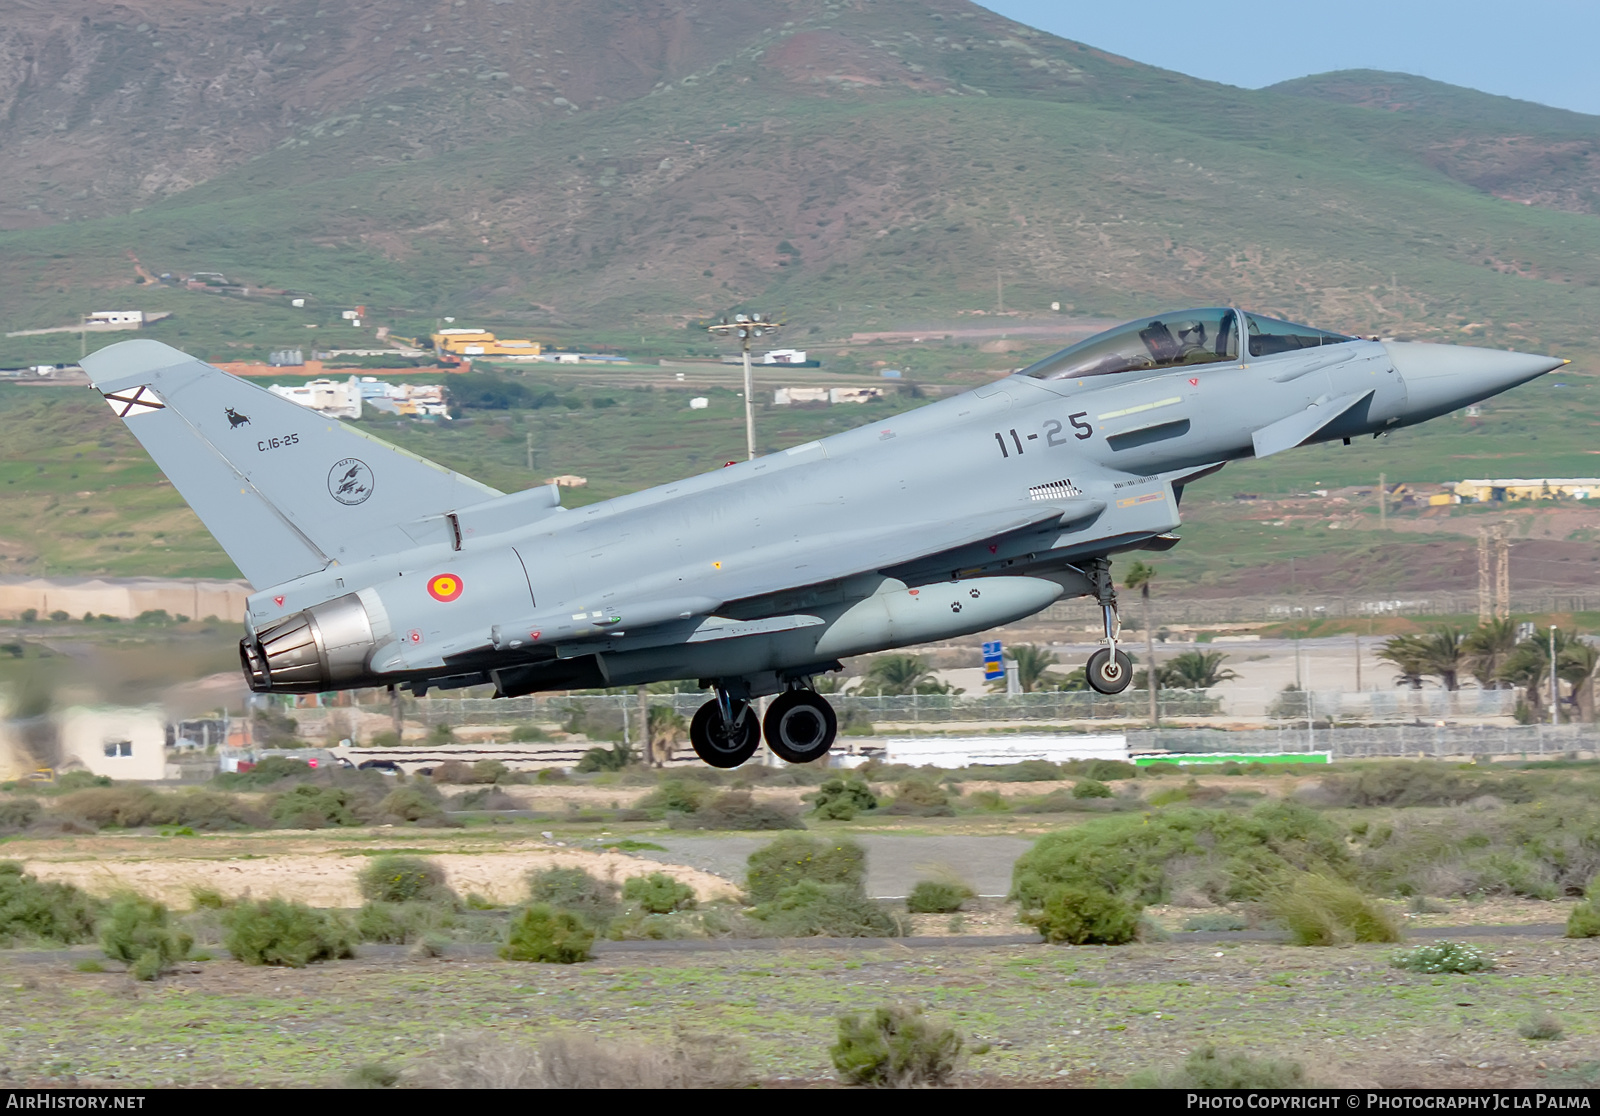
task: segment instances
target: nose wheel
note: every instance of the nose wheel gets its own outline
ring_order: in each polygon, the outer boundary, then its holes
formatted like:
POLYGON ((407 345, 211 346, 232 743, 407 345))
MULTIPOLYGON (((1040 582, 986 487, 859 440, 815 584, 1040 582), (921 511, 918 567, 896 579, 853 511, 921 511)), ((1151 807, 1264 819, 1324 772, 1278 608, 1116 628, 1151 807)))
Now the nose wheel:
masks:
POLYGON ((692 719, 689 732, 691 745, 699 758, 712 767, 726 769, 738 767, 755 753, 761 741, 761 724, 747 702, 730 700, 720 696, 701 706, 692 719))
POLYGON ((780 758, 790 763, 806 763, 820 758, 828 752, 837 735, 837 717, 826 699, 810 690, 793 689, 777 696, 771 703, 765 716, 763 727, 768 746, 780 758))
POLYGON ((1086 673, 1088 684, 1097 692, 1108 695, 1120 693, 1127 689, 1132 680, 1133 671, 1131 658, 1124 652, 1107 647, 1092 652, 1087 664, 1086 673))

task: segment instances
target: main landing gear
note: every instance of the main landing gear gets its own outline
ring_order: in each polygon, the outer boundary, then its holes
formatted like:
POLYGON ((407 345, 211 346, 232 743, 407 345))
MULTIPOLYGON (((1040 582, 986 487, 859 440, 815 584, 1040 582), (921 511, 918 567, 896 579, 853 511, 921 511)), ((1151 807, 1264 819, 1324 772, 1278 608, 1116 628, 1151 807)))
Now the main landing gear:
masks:
POLYGON ((1091 688, 1100 693, 1109 695, 1124 692, 1132 682, 1133 671, 1131 658, 1117 647, 1120 624, 1117 607, 1115 586, 1110 573, 1110 561, 1103 557, 1093 560, 1084 571, 1094 588, 1097 599, 1102 608, 1105 646, 1092 653, 1086 667, 1086 677, 1091 688))
POLYGON ((803 763, 818 759, 828 752, 837 735, 837 717, 825 698, 811 690, 796 687, 774 697, 761 724, 750 704, 719 688, 716 697, 704 704, 696 713, 690 725, 690 741, 697 755, 711 767, 734 768, 746 762, 755 752, 764 733, 771 751, 789 763, 803 763))

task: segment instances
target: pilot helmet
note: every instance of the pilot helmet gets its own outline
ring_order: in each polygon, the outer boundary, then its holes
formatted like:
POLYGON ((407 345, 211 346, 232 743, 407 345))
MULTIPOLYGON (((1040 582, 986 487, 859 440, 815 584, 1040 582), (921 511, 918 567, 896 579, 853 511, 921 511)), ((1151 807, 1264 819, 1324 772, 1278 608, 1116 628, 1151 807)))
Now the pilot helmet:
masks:
POLYGON ((1197 320, 1190 320, 1179 323, 1177 333, 1180 341, 1204 342, 1206 333, 1204 323, 1197 320))

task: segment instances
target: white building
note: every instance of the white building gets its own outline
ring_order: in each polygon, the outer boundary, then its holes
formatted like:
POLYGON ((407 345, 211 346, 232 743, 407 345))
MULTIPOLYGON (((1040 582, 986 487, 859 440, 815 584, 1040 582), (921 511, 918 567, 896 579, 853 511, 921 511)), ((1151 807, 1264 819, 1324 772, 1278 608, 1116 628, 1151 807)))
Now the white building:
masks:
POLYGON ((326 379, 317 379, 300 386, 272 385, 267 389, 274 394, 330 417, 357 419, 361 417, 362 397, 361 385, 357 377, 351 376, 347 383, 326 379))
POLYGON ((165 778, 165 721, 158 707, 74 707, 65 711, 59 720, 60 771, 82 768, 117 780, 156 781, 165 778))
POLYGON ((90 313, 86 319, 89 324, 131 326, 138 327, 144 323, 144 312, 137 310, 129 311, 99 311, 90 313))
POLYGON ((782 364, 804 364, 807 360, 807 351, 794 349, 777 349, 766 352, 760 362, 767 365, 782 364))

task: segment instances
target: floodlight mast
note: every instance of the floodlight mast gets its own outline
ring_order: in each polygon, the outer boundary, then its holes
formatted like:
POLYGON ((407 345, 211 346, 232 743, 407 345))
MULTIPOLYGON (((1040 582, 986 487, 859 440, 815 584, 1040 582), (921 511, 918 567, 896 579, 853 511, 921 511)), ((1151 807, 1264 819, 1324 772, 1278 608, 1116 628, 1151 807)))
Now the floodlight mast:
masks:
POLYGON ((775 331, 781 323, 774 322, 770 314, 764 317, 757 311, 748 315, 741 313, 735 314, 732 323, 725 318, 719 323, 707 327, 709 332, 720 335, 735 334, 741 341, 743 362, 744 403, 747 449, 747 459, 753 460, 756 455, 753 412, 753 387, 750 354, 751 338, 775 331))

